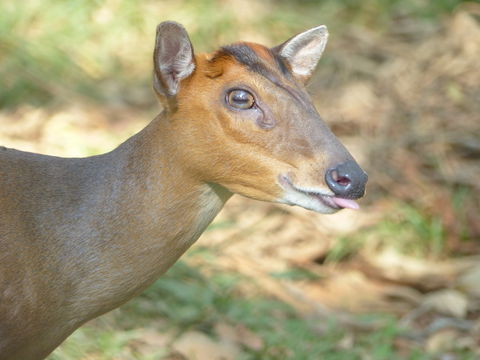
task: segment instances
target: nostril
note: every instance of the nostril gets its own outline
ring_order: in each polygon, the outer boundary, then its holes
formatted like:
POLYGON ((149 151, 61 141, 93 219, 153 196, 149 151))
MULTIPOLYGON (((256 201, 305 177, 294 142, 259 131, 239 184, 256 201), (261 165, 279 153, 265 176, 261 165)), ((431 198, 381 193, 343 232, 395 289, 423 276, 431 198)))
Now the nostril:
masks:
POLYGON ((351 181, 347 176, 339 175, 338 171, 336 169, 332 169, 334 170, 331 170, 331 177, 333 180, 334 181, 341 186, 345 187, 348 186, 351 182, 351 181))
POLYGON ((336 196, 351 199, 362 197, 365 191, 365 186, 368 178, 366 174, 358 165, 355 161, 346 161, 327 171, 325 175, 326 183, 336 196))
POLYGON ((347 186, 351 183, 350 179, 346 177, 340 177, 335 181, 340 185, 345 187, 347 186))

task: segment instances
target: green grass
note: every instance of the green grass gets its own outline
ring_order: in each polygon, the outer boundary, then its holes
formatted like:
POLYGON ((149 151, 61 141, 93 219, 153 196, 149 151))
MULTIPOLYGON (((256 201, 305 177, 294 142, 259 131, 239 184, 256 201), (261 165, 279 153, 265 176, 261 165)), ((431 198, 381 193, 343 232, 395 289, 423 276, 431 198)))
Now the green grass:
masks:
POLYGON ((399 19, 406 18, 418 22, 437 22, 463 1, 457 0, 426 1, 418 0, 370 0, 361 2, 349 0, 339 1, 333 0, 296 2, 292 1, 265 2, 250 0, 243 2, 239 10, 239 3, 227 3, 216 0, 191 0, 167 1, 147 0, 139 2, 128 0, 111 1, 59 0, 27 0, 23 1, 5 0, 0 3, 0 86, 0 107, 13 107, 26 103, 41 106, 82 100, 118 103, 143 106, 155 103, 151 94, 143 96, 144 90, 150 88, 151 56, 156 25, 163 20, 177 20, 186 26, 197 49, 209 52, 220 45, 241 39, 250 40, 264 39, 272 45, 285 40, 294 33, 325 22, 335 34, 353 26, 365 27, 378 32, 386 32, 396 27, 399 19))
MULTIPOLYGON (((144 107, 157 103, 150 91, 151 57, 156 24, 164 20, 176 20, 186 25, 197 51, 209 51, 220 45, 241 39, 262 41, 273 45, 308 27, 326 23, 336 37, 350 27, 388 34, 406 19, 418 23, 436 24, 462 2, 458 0, 425 1, 421 0, 368 0, 361 2, 350 0, 265 1, 225 2, 210 0, 147 0, 143 1, 57 0, 3 0, 0 5, 0 108, 14 108, 23 104, 48 106, 79 101, 95 101, 110 107, 119 103, 144 107)), ((318 332, 318 319, 303 317, 288 305, 262 294, 261 290, 253 294, 246 294, 241 289, 255 281, 236 274, 193 268, 180 261, 164 276, 140 296, 118 309, 76 331, 49 359, 53 360, 98 359, 160 359, 170 351, 162 346, 147 355, 138 355, 133 344, 141 338, 145 328, 160 334, 172 332, 178 334, 194 329, 215 337, 214 326, 219 322, 244 325, 263 340, 263 348, 255 350, 243 348, 243 359, 365 359, 430 359, 418 350, 400 356, 395 347, 395 339, 401 332, 395 320, 389 320, 377 331, 355 335, 352 346, 339 346, 349 333, 332 323, 326 332, 318 332)), ((401 252, 421 256, 439 256, 445 248, 445 232, 442 221, 408 205, 400 204, 395 212, 384 221, 358 235, 341 238, 327 256, 327 261, 335 262, 347 258, 369 241, 396 246, 401 252)), ((316 280, 316 275, 301 269, 288 269, 271 276, 291 281, 316 280)), ((453 200, 459 210, 468 192, 459 191, 453 200)), ((205 249, 207 259, 215 257, 205 249)), ((467 220, 459 218, 461 225, 467 220)))
POLYGON ((335 242, 326 257, 326 262, 336 262, 344 260, 356 253, 366 244, 379 248, 384 247, 392 247, 400 253, 420 258, 437 258, 445 255, 445 230, 442 221, 439 217, 429 216, 417 208, 405 203, 398 203, 392 213, 386 215, 384 220, 365 230, 359 233, 347 236, 341 237, 335 242))
POLYGON ((313 359, 342 360, 363 359, 365 354, 370 354, 370 359, 428 359, 428 356, 414 353, 405 357, 399 357, 394 346, 394 340, 401 332, 393 319, 384 318, 384 326, 376 332, 355 335, 353 342, 350 346, 340 346, 342 339, 350 335, 334 323, 329 324, 328 331, 319 331, 318 322, 324 320, 313 318, 304 318, 288 305, 282 302, 263 295, 260 291, 256 294, 245 294, 238 290, 240 284, 253 281, 236 274, 215 272, 209 277, 202 275, 204 269, 193 268, 181 261, 144 293, 119 309, 92 323, 88 324, 75 332, 48 360, 73 360, 84 359, 90 356, 96 359, 160 359, 169 353, 169 349, 160 347, 150 354, 141 356, 136 353, 132 344, 142 336, 142 329, 148 328, 155 332, 180 334, 189 330, 201 331, 215 339, 214 326, 219 322, 235 325, 242 324, 263 340, 263 346, 259 349, 242 348, 243 354, 240 359, 285 359, 306 360, 313 359))

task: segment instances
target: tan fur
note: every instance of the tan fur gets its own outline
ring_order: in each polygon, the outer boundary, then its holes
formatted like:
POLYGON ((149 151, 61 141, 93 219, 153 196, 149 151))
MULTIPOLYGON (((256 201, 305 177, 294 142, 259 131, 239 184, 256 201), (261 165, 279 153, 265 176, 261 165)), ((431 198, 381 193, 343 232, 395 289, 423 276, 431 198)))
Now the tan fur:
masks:
MULTIPOLYGON (((285 173, 299 185, 326 188, 323 175, 330 164, 349 158, 348 154, 318 117, 301 83, 276 74, 288 92, 227 56, 212 61, 213 55, 196 55, 194 73, 182 81, 178 95, 163 103, 176 105, 157 117, 143 130, 109 153, 84 159, 65 159, 0 148, 0 360, 40 359, 46 356, 72 332, 87 321, 124 303, 146 288, 175 262, 201 234, 233 192, 264 201, 280 201, 284 191, 278 182, 278 174, 285 173), (256 94, 261 103, 263 118, 253 117, 247 112, 233 111, 225 105, 225 90, 239 85, 247 87, 256 94), (270 129, 258 126, 260 120, 274 126, 270 129), (294 97, 295 93, 301 94, 300 101, 294 97)), ((273 60, 267 50, 260 45, 250 45, 274 72, 273 60)))

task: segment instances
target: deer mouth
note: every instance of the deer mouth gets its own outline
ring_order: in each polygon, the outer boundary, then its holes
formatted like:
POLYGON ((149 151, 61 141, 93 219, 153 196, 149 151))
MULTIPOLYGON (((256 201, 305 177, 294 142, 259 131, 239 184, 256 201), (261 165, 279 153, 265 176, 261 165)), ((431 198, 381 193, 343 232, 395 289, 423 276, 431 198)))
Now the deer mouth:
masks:
POLYGON ((316 197, 326 205, 331 207, 335 209, 340 209, 347 208, 356 210, 360 208, 359 207, 358 203, 353 200, 338 197, 329 195, 325 195, 318 193, 306 192, 304 191, 305 194, 316 197))
POLYGON ((289 177, 286 175, 279 175, 279 182, 285 191, 284 202, 293 205, 297 205, 312 210, 323 213, 332 213, 345 208, 357 210, 359 207, 358 203, 354 200, 338 197, 330 192, 314 189, 300 187, 293 184, 289 177))

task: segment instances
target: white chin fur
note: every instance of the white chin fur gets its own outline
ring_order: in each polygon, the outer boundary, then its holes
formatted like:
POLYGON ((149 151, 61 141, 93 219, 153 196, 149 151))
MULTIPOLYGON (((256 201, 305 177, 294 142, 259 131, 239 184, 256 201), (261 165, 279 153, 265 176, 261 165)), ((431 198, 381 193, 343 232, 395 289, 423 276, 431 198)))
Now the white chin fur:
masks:
POLYGON ((319 199, 315 197, 308 195, 298 191, 287 189, 280 200, 278 202, 290 205, 296 205, 304 208, 310 210, 320 213, 325 214, 333 214, 341 209, 335 209, 325 204, 319 199))

